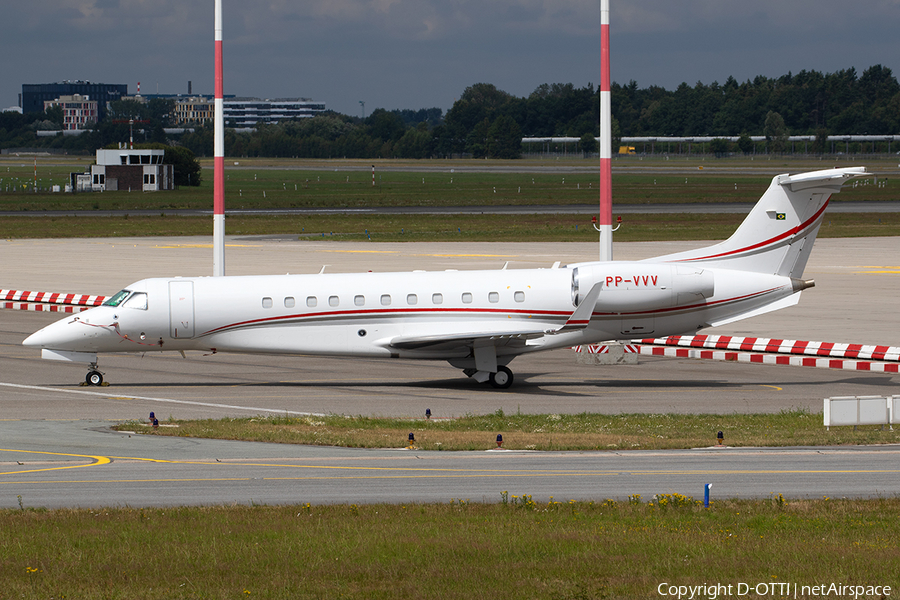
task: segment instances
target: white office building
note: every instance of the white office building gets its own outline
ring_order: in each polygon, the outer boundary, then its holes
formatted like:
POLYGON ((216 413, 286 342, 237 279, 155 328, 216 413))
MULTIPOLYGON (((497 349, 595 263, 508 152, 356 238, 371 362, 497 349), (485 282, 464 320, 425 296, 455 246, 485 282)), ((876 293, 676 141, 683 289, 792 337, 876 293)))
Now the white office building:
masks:
POLYGON ((260 124, 273 124, 280 121, 298 118, 309 118, 325 111, 325 104, 306 98, 266 100, 255 98, 235 98, 224 100, 224 119, 227 126, 237 128, 254 127, 260 124))

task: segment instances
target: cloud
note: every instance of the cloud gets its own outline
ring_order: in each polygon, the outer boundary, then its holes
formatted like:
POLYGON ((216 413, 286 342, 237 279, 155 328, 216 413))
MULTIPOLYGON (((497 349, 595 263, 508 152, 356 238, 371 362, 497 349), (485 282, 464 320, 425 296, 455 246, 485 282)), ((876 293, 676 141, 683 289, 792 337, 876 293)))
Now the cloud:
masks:
MULTIPOLYGON (((526 95, 542 83, 567 82, 582 85, 599 80, 599 2, 594 0, 223 0, 227 93, 266 96, 309 96, 341 111, 356 112, 361 98, 371 107, 449 106, 468 85, 485 80, 517 95, 526 95)), ((610 0, 613 80, 673 88, 683 81, 724 81, 730 74, 741 80, 758 75, 776 76, 803 69, 830 71, 855 66, 858 71, 879 63, 898 71, 900 0, 857 0, 853 5, 835 0, 640 0, 610 0)), ((0 52, 18 59, 5 64, 4 81, 0 81, 0 106, 14 101, 21 84, 80 78, 111 83, 144 81, 144 90, 183 91, 189 78, 197 91, 211 91, 213 4, 208 0, 21 0, 4 2, 4 23, 9 24, 0 40, 0 52)))

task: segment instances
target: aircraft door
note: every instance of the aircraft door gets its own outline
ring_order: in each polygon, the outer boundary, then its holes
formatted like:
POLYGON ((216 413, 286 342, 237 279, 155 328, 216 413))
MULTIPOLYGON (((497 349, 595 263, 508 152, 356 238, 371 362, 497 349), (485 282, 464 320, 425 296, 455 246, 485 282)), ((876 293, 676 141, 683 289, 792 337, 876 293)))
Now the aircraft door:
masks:
POLYGON ((193 282, 189 281, 169 281, 170 332, 170 337, 176 339, 192 338, 194 334, 194 315, 193 282))

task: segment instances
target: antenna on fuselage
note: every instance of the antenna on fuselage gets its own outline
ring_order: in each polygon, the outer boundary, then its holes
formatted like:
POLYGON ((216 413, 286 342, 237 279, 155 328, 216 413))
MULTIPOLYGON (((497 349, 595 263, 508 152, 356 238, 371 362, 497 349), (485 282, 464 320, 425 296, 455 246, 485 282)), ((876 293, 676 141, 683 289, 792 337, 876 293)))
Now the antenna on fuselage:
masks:
POLYGON ((214 210, 213 249, 214 257, 213 276, 224 276, 225 272, 224 251, 224 112, 223 75, 222 28, 222 0, 215 0, 215 106, 214 129, 214 210))

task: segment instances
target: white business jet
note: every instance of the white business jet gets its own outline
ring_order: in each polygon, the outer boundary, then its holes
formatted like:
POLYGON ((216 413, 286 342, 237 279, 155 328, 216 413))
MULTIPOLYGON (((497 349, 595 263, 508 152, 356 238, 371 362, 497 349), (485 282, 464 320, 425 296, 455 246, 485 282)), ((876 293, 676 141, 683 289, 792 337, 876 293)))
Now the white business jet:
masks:
POLYGON ((713 246, 641 261, 587 262, 543 269, 337 274, 277 275, 144 279, 115 294, 104 304, 50 325, 27 337, 23 345, 42 349, 43 358, 88 363, 87 384, 102 385, 98 353, 196 351, 446 360, 477 381, 507 389, 514 379, 507 365, 520 354, 612 340, 688 334, 797 304, 801 291, 815 284, 801 279, 829 199, 849 179, 866 175, 863 166, 778 176, 731 238, 713 246))

